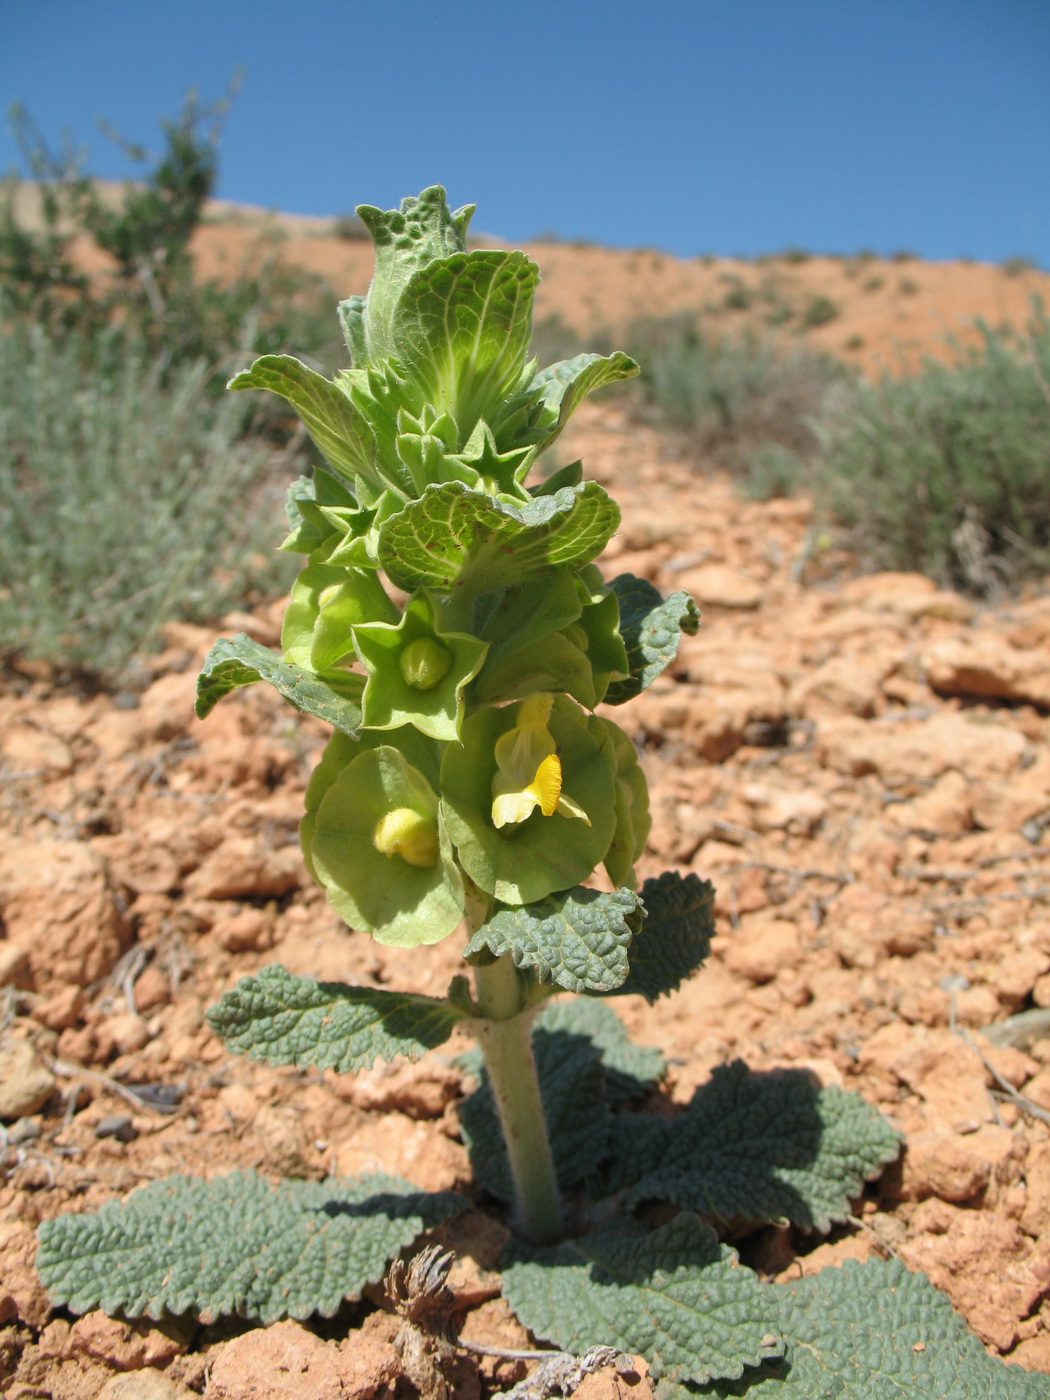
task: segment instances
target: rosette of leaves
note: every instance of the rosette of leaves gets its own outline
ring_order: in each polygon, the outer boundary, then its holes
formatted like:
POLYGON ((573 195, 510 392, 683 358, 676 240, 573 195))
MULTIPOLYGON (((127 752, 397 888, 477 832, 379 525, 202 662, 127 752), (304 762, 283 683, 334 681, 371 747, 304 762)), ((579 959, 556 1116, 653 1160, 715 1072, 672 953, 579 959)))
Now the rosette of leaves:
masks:
POLYGON ((441 813, 437 794, 423 774, 396 747, 367 747, 337 772, 339 753, 331 755, 331 765, 314 787, 315 808, 311 812, 309 803, 303 834, 311 869, 326 891, 330 902, 350 927, 371 933, 379 943, 411 947, 439 942, 453 932, 464 914, 464 888, 441 813))
POLYGON ((563 695, 553 697, 548 725, 561 770, 560 792, 582 810, 582 818, 537 805, 525 819, 497 826, 493 818, 494 788, 500 769, 496 751, 501 739, 517 727, 529 701, 478 711, 464 722, 461 743, 446 748, 441 769, 441 808, 462 868, 476 885, 502 903, 516 905, 531 903, 582 882, 605 857, 615 830, 615 757, 604 724, 563 695))
POLYGON ((464 690, 482 665, 488 645, 469 634, 443 630, 436 603, 423 589, 410 598, 398 623, 381 622, 365 623, 353 626, 353 645, 369 676, 363 693, 363 724, 366 728, 394 729, 409 723, 440 742, 458 739, 464 713, 464 690))

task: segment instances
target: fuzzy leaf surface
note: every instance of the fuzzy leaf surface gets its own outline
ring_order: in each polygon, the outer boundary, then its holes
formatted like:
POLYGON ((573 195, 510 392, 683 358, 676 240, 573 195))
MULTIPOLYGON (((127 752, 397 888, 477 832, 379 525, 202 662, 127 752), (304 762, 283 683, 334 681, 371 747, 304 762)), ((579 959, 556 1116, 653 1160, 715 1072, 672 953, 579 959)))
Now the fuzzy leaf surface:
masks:
POLYGON ((630 674, 627 679, 612 682, 605 696, 606 704, 622 704, 644 691, 676 656, 682 634, 694 635, 699 628, 700 614, 694 599, 681 589, 664 600, 656 588, 646 580, 625 573, 613 578, 610 586, 619 600, 621 632, 626 645, 630 664, 630 674))
POLYGON ((640 994, 651 1004, 661 996, 672 992, 702 965, 709 954, 714 928, 713 909, 715 890, 709 881, 702 881, 692 872, 683 877, 677 871, 669 871, 646 881, 641 892, 645 915, 640 929, 631 943, 629 951, 630 969, 628 976, 610 995, 640 994))
POLYGON ((609 1344, 646 1357, 652 1376, 703 1383, 713 1379, 734 1378, 783 1351, 778 1335, 776 1307, 754 1272, 738 1265, 735 1252, 719 1243, 713 1230, 685 1211, 656 1231, 633 1220, 621 1220, 553 1248, 537 1249, 513 1242, 504 1258, 503 1293, 519 1320, 539 1337, 579 1355, 595 1344, 609 1344))
POLYGON ((208 1011, 208 1022, 232 1052, 277 1065, 334 1069, 342 1074, 369 1067, 378 1057, 388 1061, 400 1055, 412 1060, 447 1041, 462 1013, 445 1000, 295 976, 277 964, 242 979, 208 1011))
POLYGON ((586 396, 596 389, 611 383, 632 378, 639 373, 639 365, 621 350, 609 356, 586 353, 558 362, 539 371, 533 378, 529 387, 531 391, 540 390, 544 406, 551 415, 556 414, 553 427, 545 436, 543 442, 544 451, 555 440, 586 396))
POLYGON ((344 733, 355 737, 361 727, 361 706, 300 666, 285 662, 280 654, 256 641, 243 632, 228 638, 218 639, 207 654, 197 681, 196 715, 204 719, 221 698, 238 688, 261 680, 269 683, 298 710, 315 715, 344 733))
POLYGON ((379 536, 379 563, 396 585, 410 591, 422 586, 446 592, 467 577, 476 593, 514 584, 564 566, 576 566, 597 557, 619 525, 620 510, 600 485, 590 481, 515 505, 453 481, 427 487, 421 496, 383 524, 379 536))
POLYGON ((228 389, 266 389, 287 399, 297 411, 318 447, 332 467, 351 480, 359 474, 371 479, 376 477, 373 461, 374 443, 368 426, 345 392, 336 384, 289 355, 266 355, 256 360, 250 368, 237 374, 229 383, 228 389))
POLYGON ((862 1264, 849 1259, 841 1268, 832 1267, 791 1283, 770 1286, 770 1299, 787 1342, 785 1362, 766 1365, 731 1384, 717 1383, 705 1387, 660 1385, 657 1400, 686 1400, 692 1396, 746 1397, 750 1400, 903 1400, 909 1396, 930 1400, 1046 1400, 1050 1395, 1050 1378, 990 1356, 954 1310, 948 1298, 921 1273, 909 1273, 896 1261, 869 1260, 862 1264))
POLYGON ((625 1189, 627 1206, 649 1199, 668 1201, 711 1218, 748 1224, 785 1219, 804 1229, 825 1231, 850 1215, 852 1199, 900 1152, 900 1136, 861 1096, 832 1087, 818 1087, 807 1072, 799 1070, 752 1071, 741 1061, 717 1067, 682 1115, 670 1121, 628 1114, 619 1119, 614 1139, 617 1154, 606 1183, 611 1190, 625 1189))
POLYGON ((485 949, 497 957, 509 951, 516 966, 535 968, 542 983, 553 982, 569 991, 606 993, 618 987, 628 973, 627 949, 637 925, 638 896, 625 888, 608 894, 579 886, 533 904, 500 910, 476 932, 464 950, 466 958, 485 949))
POLYGON ((465 1208, 468 1202, 454 1192, 424 1193, 399 1178, 381 1174, 321 1182, 286 1180, 276 1186, 252 1171, 237 1171, 210 1181, 184 1176, 167 1177, 134 1191, 125 1201, 108 1201, 97 1214, 65 1214, 40 1225, 37 1268, 54 1301, 81 1313, 100 1306, 106 1313, 153 1317, 194 1311, 207 1318, 236 1313, 269 1322, 285 1317, 332 1316, 342 1302, 382 1276, 388 1262, 425 1230, 465 1208))
POLYGON ((631 1040, 622 1021, 613 1009, 597 999, 575 998, 551 1003, 543 1011, 537 1021, 537 1031, 547 1034, 558 1032, 587 1038, 599 1051, 605 1078, 606 1096, 614 1103, 635 1099, 644 1094, 661 1079, 667 1064, 658 1047, 639 1044, 631 1040))

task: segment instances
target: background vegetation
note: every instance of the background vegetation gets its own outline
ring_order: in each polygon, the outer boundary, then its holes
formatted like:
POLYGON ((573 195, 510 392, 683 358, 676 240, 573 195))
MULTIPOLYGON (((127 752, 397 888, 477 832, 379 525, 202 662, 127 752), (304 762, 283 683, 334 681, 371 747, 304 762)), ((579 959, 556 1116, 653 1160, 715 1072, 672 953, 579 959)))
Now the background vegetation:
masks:
MULTIPOLYGON (((255 354, 289 350, 329 372, 346 359, 333 310, 336 293, 315 276, 283 264, 277 243, 267 246, 251 268, 225 282, 195 278, 189 244, 216 183, 218 142, 230 97, 205 108, 191 94, 178 117, 161 123, 162 147, 155 156, 113 134, 143 171, 115 203, 102 197, 70 151, 52 152, 23 110, 12 113, 26 167, 40 198, 40 219, 30 228, 16 218, 13 180, 0 197, 0 522, 0 659, 43 657, 61 673, 81 672, 114 686, 134 683, 134 659, 155 644, 161 623, 172 617, 209 618, 288 584, 290 561, 274 552, 284 487, 312 451, 276 399, 222 393, 227 378, 255 354), (109 259, 109 275, 87 277, 73 256, 73 238, 89 239, 109 259)), ((632 409, 683 435, 702 467, 730 470, 746 494, 759 498, 805 492, 813 497, 822 527, 836 531, 867 566, 922 570, 947 585, 991 597, 1050 566, 1050 323, 1039 304, 1021 333, 981 325, 979 346, 955 348, 951 364, 928 362, 914 376, 866 381, 831 356, 811 349, 786 323, 816 326, 838 314, 833 303, 819 298, 796 315, 758 289, 758 301, 771 301, 763 331, 711 329, 719 320, 689 313, 639 322, 618 338, 642 366, 641 380, 623 390, 632 409)), ((555 316, 537 325, 535 347, 541 363, 614 345, 580 338, 555 316)), ((348 215, 338 226, 343 237, 360 237, 359 221, 348 215)))

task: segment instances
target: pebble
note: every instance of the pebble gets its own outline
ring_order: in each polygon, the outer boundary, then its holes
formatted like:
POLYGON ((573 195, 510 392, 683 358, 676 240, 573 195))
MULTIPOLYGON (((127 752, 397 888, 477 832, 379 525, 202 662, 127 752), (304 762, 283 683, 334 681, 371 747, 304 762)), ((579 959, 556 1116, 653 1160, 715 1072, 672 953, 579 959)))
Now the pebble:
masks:
POLYGON ((16 1040, 0 1050, 0 1119, 19 1119, 34 1113, 44 1105, 54 1089, 56 1081, 54 1075, 43 1062, 30 1040, 16 1040))
POLYGON ((111 1114, 103 1118, 95 1127, 95 1137, 101 1139, 110 1137, 125 1143, 134 1140, 138 1135, 138 1131, 135 1127, 130 1116, 126 1114, 111 1114))

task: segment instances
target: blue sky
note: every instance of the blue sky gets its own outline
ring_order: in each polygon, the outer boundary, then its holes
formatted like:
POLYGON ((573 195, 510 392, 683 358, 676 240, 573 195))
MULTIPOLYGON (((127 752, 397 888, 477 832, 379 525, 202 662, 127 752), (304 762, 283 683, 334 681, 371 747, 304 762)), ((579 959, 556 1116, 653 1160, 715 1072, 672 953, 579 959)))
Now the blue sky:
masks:
MULTIPOLYGON (((644 6, 624 0, 443 0, 295 0, 0 0, 0 102, 22 101, 50 140, 67 130, 90 148, 88 167, 100 175, 124 176, 129 166, 94 127, 104 115, 133 140, 155 142, 159 116, 176 114, 188 86, 216 98, 239 66, 245 75, 222 139, 220 196, 296 212, 332 215, 363 201, 388 207, 431 182, 445 183, 453 203, 477 202, 475 227, 517 240, 545 231, 621 246, 655 246, 677 253, 755 254, 790 246, 841 252, 908 249, 928 258, 1029 256, 1050 268, 1050 3, 1046 0, 665 0, 644 6)), ((0 172, 17 162, 7 124, 0 135, 0 172)))

